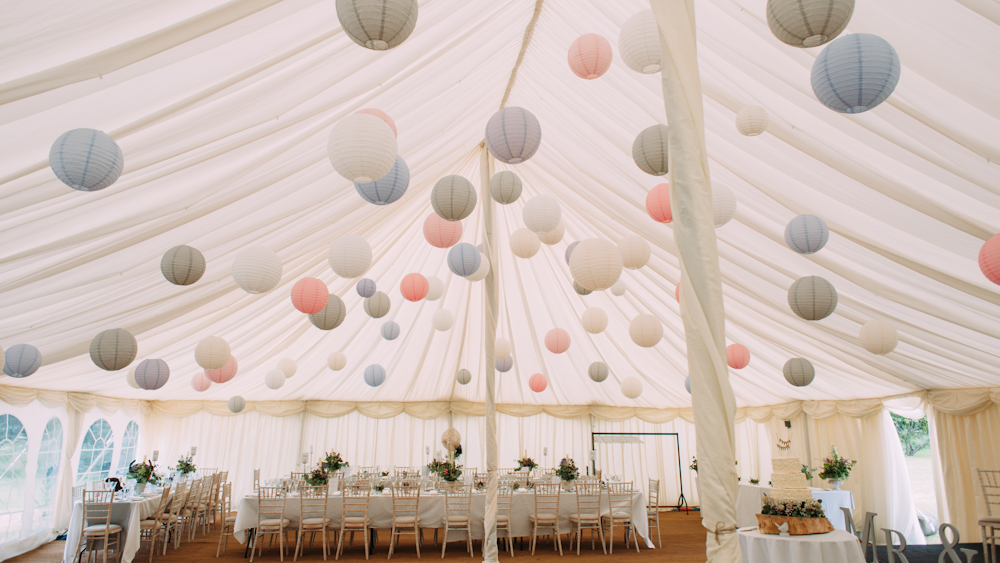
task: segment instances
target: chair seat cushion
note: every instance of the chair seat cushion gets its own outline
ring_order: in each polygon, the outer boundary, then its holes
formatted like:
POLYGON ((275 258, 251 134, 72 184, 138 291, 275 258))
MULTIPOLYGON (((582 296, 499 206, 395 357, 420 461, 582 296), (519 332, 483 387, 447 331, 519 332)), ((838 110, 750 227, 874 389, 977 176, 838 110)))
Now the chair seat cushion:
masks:
POLYGON ((601 518, 606 519, 610 517, 616 520, 627 520, 631 519, 631 514, 624 512, 611 512, 613 513, 603 515, 601 518))
POLYGON ((271 527, 284 526, 288 526, 290 522, 288 519, 264 519, 259 522, 261 527, 271 527))
MULTIPOLYGON (((88 526, 82 530, 86 536, 100 536, 105 534, 105 525, 101 524, 88 526)), ((122 526, 115 524, 108 524, 107 529, 109 534, 120 533, 122 530, 122 526)))
POLYGON ((179 518, 175 515, 168 514, 164 514, 160 516, 160 520, 162 521, 169 522, 176 522, 179 518))
POLYGON ((155 520, 142 520, 140 524, 141 529, 153 529, 159 527, 161 523, 155 520))
POLYGON ((469 521, 469 517, 465 516, 449 516, 442 518, 442 522, 446 521, 452 523, 464 523, 469 521))
POLYGON ((301 520, 301 523, 306 526, 327 524, 331 521, 326 518, 306 518, 301 520))
POLYGON ((536 515, 529 515, 529 521, 535 521, 536 519, 541 522, 548 522, 555 521, 558 517, 554 514, 540 514, 536 515))
POLYGON ((509 516, 507 515, 497 515, 496 520, 499 522, 508 522, 509 520, 509 516))
POLYGON ((347 524, 363 524, 370 519, 363 517, 346 517, 342 520, 347 524))
POLYGON ((591 521, 595 522, 599 520, 600 516, 596 514, 571 514, 569 518, 572 521, 591 521))
POLYGON ((413 517, 394 517, 392 522, 396 525, 414 525, 419 523, 419 518, 413 517))
POLYGON ((237 518, 236 516, 228 516, 225 518, 225 522, 228 523, 235 523, 235 522, 237 518))

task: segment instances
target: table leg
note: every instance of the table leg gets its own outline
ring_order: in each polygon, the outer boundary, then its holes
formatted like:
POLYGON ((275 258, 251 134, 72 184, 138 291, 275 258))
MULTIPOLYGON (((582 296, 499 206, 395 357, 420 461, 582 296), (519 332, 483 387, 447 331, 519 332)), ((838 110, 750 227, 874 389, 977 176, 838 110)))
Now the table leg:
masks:
POLYGON ((252 545, 256 530, 253 528, 246 530, 246 545, 244 557, 245 558, 249 557, 250 550, 252 545))

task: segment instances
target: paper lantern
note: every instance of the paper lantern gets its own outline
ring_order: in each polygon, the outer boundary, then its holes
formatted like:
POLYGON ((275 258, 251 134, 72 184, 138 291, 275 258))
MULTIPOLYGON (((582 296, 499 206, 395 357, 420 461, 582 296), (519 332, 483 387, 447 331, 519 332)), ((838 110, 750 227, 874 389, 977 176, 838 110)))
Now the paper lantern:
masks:
POLYGON ((496 370, 502 373, 508 372, 513 366, 513 356, 509 356, 505 358, 499 358, 495 360, 495 366, 496 370))
POLYGON ((444 447, 450 452, 455 451, 461 443, 461 434, 457 429, 449 428, 442 433, 441 442, 444 447))
POLYGON ((471 380, 472 376, 471 372, 467 369, 463 369, 465 368, 459 370, 456 376, 456 380, 459 384, 464 385, 468 384, 471 380))
POLYGON ((280 282, 282 274, 282 265, 278 256, 272 251, 263 247, 251 247, 240 252, 234 260, 232 267, 232 275, 235 282, 241 289, 250 294, 262 294, 273 290, 280 282))
POLYGON ((353 114, 345 117, 335 124, 328 141, 328 157, 335 170, 348 181, 361 184, 370 183, 380 179, 387 175, 396 163, 398 149, 396 138, 389 126, 379 118, 368 114, 353 114))
POLYGON ((641 395, 643 388, 641 381, 635 377, 627 377, 622 380, 621 387, 621 391, 624 396, 629 399, 636 399, 641 395))
POLYGON ((690 376, 685 377, 685 388, 690 395, 691 392, 691 387, 690 376))
POLYGON ((225 340, 219 337, 213 336, 209 336, 200 341, 196 347, 195 352, 196 363, 204 369, 220 369, 227 363, 231 355, 231 349, 229 343, 225 340))
POLYGON ((634 343, 642 347, 653 347, 663 338, 663 329, 662 324, 658 318, 650 314, 640 314, 630 321, 629 334, 634 343))
POLYGON ((109 135, 94 129, 81 128, 68 131, 57 138, 50 149, 49 158, 50 167, 57 177, 68 186, 76 190, 89 192, 103 189, 114 183, 122 173, 124 162, 123 154, 117 143, 109 135))
POLYGON ((519 228, 511 234, 509 243, 513 254, 517 257, 527 259, 533 257, 540 250, 540 241, 537 234, 526 228, 519 228))
POLYGON ((297 369, 297 364, 293 359, 289 358, 283 358, 277 362, 277 369, 282 371, 286 378, 290 378, 296 373, 297 369))
POLYGON ((212 381, 209 380, 203 372, 197 372, 192 376, 191 381, 191 385, 194 390, 198 392, 203 392, 207 390, 212 385, 212 381))
POLYGON ((450 175, 442 178, 435 183, 431 193, 431 202, 434 212, 440 217, 448 221, 459 221, 471 215, 477 203, 476 191, 470 181, 460 175, 450 175))
POLYGON ((336 0, 336 8, 338 19, 344 31, 355 43, 372 50, 380 51, 394 48, 407 39, 414 30, 418 14, 418 0, 336 0))
POLYGON ((473 274, 470 275, 464 278, 471 282, 475 282, 482 281, 489 274, 491 266, 489 260, 480 251, 480 265, 473 274))
POLYGON ((753 105, 749 105, 740 110, 737 114, 735 121, 736 128, 743 136, 756 136, 762 134, 766 129, 769 122, 769 117, 765 109, 759 106, 753 105))
POLYGON ((568 266, 569 265, 571 256, 573 252, 578 245, 580 241, 575 241, 570 243, 567 248, 565 252, 565 260, 568 266))
POLYGON ((535 233, 547 233, 557 228, 561 221, 561 208, 558 201, 550 195, 542 194, 532 198, 526 202, 522 211, 522 218, 526 227, 535 233))
POLYGON ((126 379, 127 384, 131 387, 135 389, 140 389, 135 379, 135 367, 130 369, 126 379))
POLYGON ((623 280, 619 279, 619 281, 615 282, 610 289, 611 293, 616 296, 623 296, 626 290, 626 286, 623 280))
POLYGON ((129 332, 123 329, 110 329, 100 332, 91 342, 89 350, 93 362, 99 367, 107 371, 115 371, 125 368, 135 359, 137 352, 137 341, 129 332))
POLYGON ((750 353, 746 346, 738 343, 730 344, 726 349, 727 360, 728 366, 734 369, 743 369, 749 364, 751 357, 750 353))
POLYGON ((506 358, 510 356, 512 352, 512 346, 510 342, 506 339, 502 338, 497 338, 495 341, 495 348, 494 353, 496 359, 501 359, 506 358))
POLYGON ((658 124, 645 129, 635 138, 632 148, 633 159, 637 166, 646 173, 656 176, 662 176, 668 173, 669 150, 668 152, 669 129, 666 125, 658 124))
POLYGON ((888 42, 878 36, 864 33, 855 33, 840 38, 827 45, 813 63, 811 78, 812 88, 819 101, 832 110, 843 113, 861 113, 876 107, 891 95, 899 80, 901 69, 900 61, 896 52, 888 42))
POLYGON ((435 276, 427 276, 428 286, 428 291, 425 299, 429 301, 435 301, 443 296, 445 288, 443 282, 435 276))
POLYGON ((982 246, 978 256, 978 263, 981 270, 985 277, 995 284, 1000 284, 1000 233, 989 238, 982 246))
POLYGON ((592 80, 602 76, 610 67, 613 56, 611 45, 604 37, 593 33, 580 36, 571 44, 568 54, 568 63, 573 73, 582 79, 592 80))
POLYGON ((228 403, 228 407, 231 412, 235 414, 241 412, 245 409, 246 405, 246 401, 243 397, 239 396, 234 396, 229 399, 228 403))
POLYGON ((357 114, 369 114, 379 118, 389 126, 395 136, 398 138, 398 132, 395 124, 391 117, 385 112, 379 109, 373 108, 365 108, 354 112, 357 114))
POLYGON ((791 384, 798 387, 808 386, 814 380, 815 374, 815 369, 812 363, 804 358, 791 358, 783 365, 783 373, 786 380, 791 384))
POLYGON ((361 276, 369 270, 372 262, 372 250, 370 244, 363 237, 356 235, 346 235, 339 238, 332 243, 328 252, 328 260, 332 270, 342 278, 351 279, 361 276))
POLYGON ((538 393, 542 392, 547 388, 548 382, 546 376, 540 373, 536 373, 529 377, 528 385, 530 389, 534 392, 538 393))
POLYGON ((801 254, 812 254, 823 248, 829 239, 829 230, 824 220, 814 215, 798 215, 790 221, 786 227, 784 233, 785 242, 791 249, 801 254))
POLYGON ((389 296, 378 290, 372 297, 365 299, 363 307, 366 314, 367 314, 372 318, 380 318, 385 316, 390 311, 391 303, 389 296))
POLYGON ((670 203, 669 183, 662 183, 657 185, 648 192, 645 202, 647 212, 652 219, 660 223, 671 223, 673 219, 670 203))
POLYGON ((593 291, 580 285, 575 281, 573 281, 572 285, 575 292, 582 296, 590 295, 593 291))
POLYGON ((279 369, 274 369, 267 372, 264 381, 266 386, 271 389, 278 389, 284 385, 286 380, 285 374, 279 369))
POLYGON ((586 239, 574 250, 569 264, 571 273, 575 281, 584 288, 592 290, 601 290, 609 288, 620 278, 623 265, 622 257, 616 245, 603 239, 586 239))
POLYGON ((212 382, 221 384, 229 381, 233 379, 237 373, 238 369, 238 363, 235 357, 231 355, 229 359, 223 367, 215 370, 205 370, 204 373, 207 379, 212 382))
POLYGON ((617 247, 622 260, 622 267, 629 269, 638 269, 646 265, 650 257, 651 251, 648 242, 643 238, 637 235, 628 235, 619 242, 617 247))
POLYGON ((678 303, 680 302, 680 292, 681 286, 679 282, 675 287, 675 298, 678 303))
POLYGON ((606 328, 608 324, 608 315, 604 310, 598 307, 590 307, 584 311, 581 320, 584 330, 589 333, 596 334, 603 332, 606 328))
POLYGON ((338 351, 330 354, 328 357, 327 363, 329 368, 334 371, 339 371, 346 367, 347 361, 347 356, 342 352, 338 351))
POLYGON ((495 112, 486 125, 485 142, 489 151, 496 159, 508 164, 518 164, 531 158, 540 146, 541 138, 541 130, 539 122, 532 113, 522 107, 507 107, 495 112))
POLYGON ((366 384, 372 387, 378 387, 386 380, 386 371, 380 364, 371 364, 365 368, 363 377, 366 384))
POLYGON ((400 287, 401 293, 406 300, 413 302, 419 301, 425 297, 429 290, 429 285, 427 279, 422 275, 418 273, 410 273, 403 278, 400 287))
POLYGON ((39 350, 35 347, 29 344, 15 344, 8 349, 4 355, 3 364, 3 372, 10 377, 19 378, 27 377, 33 374, 40 368, 42 361, 42 356, 39 350))
POLYGON ((564 225, 561 220, 558 225, 554 230, 544 233, 538 233, 537 238, 543 243, 547 245, 553 245, 561 241, 565 232, 564 225))
POLYGON ((293 286, 291 293, 291 299, 294 307, 301 312, 308 314, 313 314, 322 311, 329 299, 328 287, 321 280, 314 278, 304 278, 297 281, 293 286))
POLYGON ((359 295, 364 298, 371 297, 377 289, 376 283, 372 280, 368 278, 362 278, 356 285, 356 290, 359 295))
POLYGON ((660 71, 661 65, 661 47, 658 27, 652 10, 643 10, 631 16, 621 27, 619 38, 619 52, 626 65, 633 70, 645 74, 652 74, 660 71))
POLYGON ((454 320, 452 313, 447 310, 441 309, 434 312, 432 316, 432 326, 439 331, 447 331, 452 327, 454 320))
POLYGON ((461 240, 463 232, 463 224, 459 221, 451 221, 443 219, 435 213, 430 213, 424 221, 423 230, 424 236, 428 243, 437 248, 450 248, 461 240))
POLYGON ((161 260, 161 271, 165 279, 175 285, 187 286, 196 283, 203 275, 206 269, 206 260, 201 252, 189 246, 181 245, 169 249, 163 256, 161 260))
POLYGON ((313 325, 322 330, 331 330, 340 326, 346 318, 347 308, 343 300, 335 294, 329 294, 327 303, 321 311, 309 315, 309 320, 313 325))
POLYGON ((522 182, 518 176, 513 172, 509 171, 500 171, 491 178, 489 186, 491 197, 497 202, 503 205, 507 205, 514 202, 520 197, 522 190, 522 182))
POLYGON ((385 340, 390 341, 394 340, 400 336, 400 328, 399 324, 393 321, 386 321, 382 326, 380 331, 381 335, 385 340))
POLYGON ((824 319, 833 313, 838 303, 838 295, 833 285, 825 279, 818 276, 807 276, 794 281, 788 292, 788 302, 793 312, 804 319, 813 321, 824 319))
POLYGON ((714 181, 712 188, 713 210, 714 223, 717 228, 725 225, 734 217, 737 206, 737 201, 731 190, 723 184, 714 181))
POLYGON ((410 179, 410 174, 408 166, 401 156, 397 155, 393 166, 387 174, 374 182, 360 183, 354 183, 354 187, 360 196, 368 202, 377 205, 387 205, 399 200, 406 192, 410 179))
POLYGON ((824 44, 838 36, 846 27, 851 18, 854 7, 854 0, 768 0, 766 9, 767 21, 772 32, 780 41, 795 47, 814 47, 824 44))
POLYGON ((456 275, 466 277, 474 273, 480 266, 482 259, 482 255, 475 247, 468 243, 460 243, 450 248, 447 262, 450 270, 456 275))
POLYGON ((558 328, 549 330, 545 337, 545 345, 548 350, 553 353, 558 354, 564 353, 569 347, 571 342, 570 337, 564 329, 558 328))
POLYGON ((898 343, 898 334, 895 328, 890 323, 879 320, 873 320, 864 324, 860 330, 859 337, 862 346, 868 351, 877 355, 885 355, 893 351, 898 343))
POLYGON ((608 366, 602 362, 593 362, 588 369, 588 376, 594 381, 600 383, 607 379, 609 372, 608 366))
POLYGON ((169 367, 165 361, 161 359, 146 359, 139 363, 136 368, 135 375, 136 382, 141 389, 148 390, 154 390, 162 388, 169 379, 170 372, 169 367))

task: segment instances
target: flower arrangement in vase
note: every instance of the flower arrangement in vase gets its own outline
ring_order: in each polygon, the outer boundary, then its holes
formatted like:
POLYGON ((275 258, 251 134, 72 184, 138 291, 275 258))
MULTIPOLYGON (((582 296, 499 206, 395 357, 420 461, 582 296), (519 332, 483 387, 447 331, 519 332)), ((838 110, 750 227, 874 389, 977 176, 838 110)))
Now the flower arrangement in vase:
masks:
POLYGON ((445 462, 440 470, 440 474, 443 480, 450 482, 456 482, 462 477, 462 466, 452 462, 445 462))
POLYGON ((324 464, 308 473, 304 476, 304 480, 311 486, 323 486, 328 484, 329 478, 329 474, 325 468, 325 464, 324 464))
POLYGON ((126 477, 129 479, 134 479, 137 483, 135 489, 136 493, 142 493, 147 483, 158 484, 162 482, 161 476, 156 473, 155 466, 152 461, 139 463, 133 461, 130 465, 126 477))
POLYGON ((173 469, 176 471, 183 477, 196 471, 196 467, 193 462, 191 454, 179 457, 177 464, 173 469))
POLYGON ((563 488, 569 492, 572 488, 572 481, 576 480, 579 476, 579 471, 574 461, 568 457, 561 460, 558 467, 554 468, 554 473, 561 479, 563 488))
POLYGON ((831 455, 823 459, 823 470, 819 474, 819 478, 828 480, 829 485, 835 490, 839 490, 844 480, 848 479, 851 471, 858 461, 840 456, 838 451, 835 445, 831 444, 831 455))
POLYGON ((519 465, 519 469, 523 469, 527 468, 528 471, 532 471, 539 465, 526 455, 515 462, 519 465))
POLYGON ((333 473, 345 467, 349 467, 349 463, 343 460, 343 459, 339 453, 331 451, 326 456, 320 466, 329 473, 333 473))

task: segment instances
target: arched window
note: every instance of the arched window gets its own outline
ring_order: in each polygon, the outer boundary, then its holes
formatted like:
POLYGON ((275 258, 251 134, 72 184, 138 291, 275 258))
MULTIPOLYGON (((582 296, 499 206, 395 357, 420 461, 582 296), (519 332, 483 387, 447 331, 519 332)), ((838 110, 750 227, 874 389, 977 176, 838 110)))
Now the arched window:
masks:
POLYGON ((45 427, 39 453, 35 484, 33 523, 33 533, 38 533, 50 530, 53 524, 54 516, 57 477, 59 472, 63 441, 63 434, 61 421, 54 417, 48 421, 45 427))
POLYGON ((112 456, 114 448, 113 434, 111 426, 106 420, 100 419, 92 423, 85 436, 81 447, 80 458, 76 480, 77 484, 106 479, 110 470, 112 456))
POLYGON ((21 422, 14 416, 5 414, 0 416, 0 544, 20 539, 24 507, 28 441, 27 434, 21 422))
POLYGON ((135 460, 138 442, 138 424, 134 421, 130 421, 126 427, 125 433, 123 439, 119 456, 119 461, 117 473, 123 475, 127 473, 130 463, 135 460))

